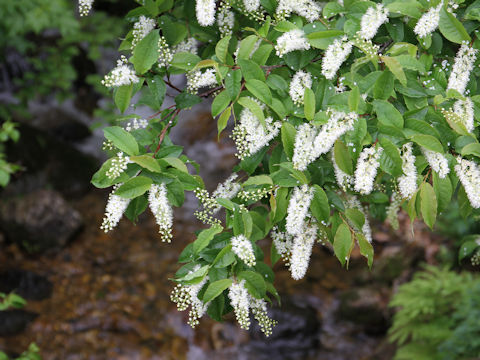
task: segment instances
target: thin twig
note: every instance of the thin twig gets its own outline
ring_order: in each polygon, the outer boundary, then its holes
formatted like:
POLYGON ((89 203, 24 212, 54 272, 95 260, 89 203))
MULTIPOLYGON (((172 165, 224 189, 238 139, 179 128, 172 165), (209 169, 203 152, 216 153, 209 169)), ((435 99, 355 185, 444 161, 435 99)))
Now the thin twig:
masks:
POLYGON ((161 145, 171 124, 173 123, 173 121, 177 115, 178 115, 181 110, 182 109, 176 109, 174 112, 172 117, 168 122, 165 127, 160 134, 158 144, 153 156, 155 158, 157 154, 161 147, 161 145))

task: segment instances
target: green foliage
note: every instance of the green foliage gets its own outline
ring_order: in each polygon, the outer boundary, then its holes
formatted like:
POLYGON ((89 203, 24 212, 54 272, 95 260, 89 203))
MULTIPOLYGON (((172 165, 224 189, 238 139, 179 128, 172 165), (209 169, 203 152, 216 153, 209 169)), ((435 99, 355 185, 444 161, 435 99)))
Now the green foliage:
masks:
POLYGON ((42 358, 40 354, 40 350, 36 344, 35 343, 31 343, 26 351, 23 352, 19 357, 11 358, 7 356, 4 352, 0 351, 0 360, 42 360, 42 358))
MULTIPOLYGON (((314 240, 329 242, 342 266, 347 265, 353 249, 358 246, 368 265, 372 266, 374 254, 369 225, 370 216, 384 221, 391 198, 398 199, 400 177, 405 175, 404 145, 412 148, 413 191, 396 202, 414 219, 420 216, 431 229, 435 226, 438 214, 457 196, 463 216, 479 215, 480 211, 467 195, 454 170, 455 157, 460 155, 478 165, 478 128, 480 99, 474 95, 480 73, 475 67, 463 93, 449 87, 444 62, 453 63, 460 44, 467 40, 475 50, 480 48, 476 33, 480 23, 472 1, 459 2, 456 18, 451 14, 446 2, 441 4, 439 28, 423 38, 416 37, 414 30, 419 18, 441 2, 388 0, 381 3, 389 10, 389 22, 381 25, 373 40, 360 39, 361 18, 380 1, 329 1, 323 9, 323 15, 310 22, 302 16, 276 14, 277 1, 262 1, 258 12, 247 12, 241 1, 226 1, 236 20, 227 34, 216 26, 201 26, 197 17, 194 0, 174 1, 145 1, 126 16, 132 23, 147 15, 154 23, 154 28, 136 44, 131 30, 119 48, 130 56, 123 69, 132 73, 112 86, 116 105, 122 113, 141 104, 152 108, 146 127, 128 131, 115 127, 104 129, 111 157, 93 177, 92 184, 102 188, 117 185, 115 193, 121 201, 130 200, 136 205, 129 208, 128 216, 135 219, 147 206, 138 206, 154 186, 165 186, 169 205, 182 206, 185 191, 194 191, 204 208, 197 216, 212 227, 199 233, 180 255, 180 262, 185 263, 174 279, 180 285, 174 297, 180 308, 184 308, 182 291, 194 291, 194 299, 207 307, 207 313, 217 321, 233 309, 227 288, 243 283, 251 299, 270 301, 276 294, 272 266, 282 256, 291 261, 292 245, 286 252, 275 245, 270 246, 271 264, 257 242, 274 230, 283 233, 289 231, 297 245, 312 228, 314 240), (225 196, 210 195, 205 188, 193 161, 171 142, 169 132, 176 124, 179 113, 211 97, 211 114, 216 120, 219 137, 230 121, 236 123, 233 135, 239 149, 240 163, 232 170, 241 177, 223 185, 225 196), (474 129, 469 132, 466 125, 441 111, 467 99, 472 100, 474 129), (288 229, 288 218, 299 191, 312 196, 304 207, 307 212, 297 233, 288 229), (346 40, 353 50, 342 59, 338 55, 326 60, 332 46, 346 40), (331 135, 336 113, 344 121, 352 119, 351 127, 332 139, 331 135), (120 161, 119 152, 129 160, 118 177, 109 177, 109 169, 120 161), (309 147, 326 147, 301 164, 298 153, 309 147), (171 84, 171 76, 181 74, 187 77, 186 90, 171 84), (239 237, 246 240, 250 258, 246 258, 234 245, 239 237), (281 40, 290 30, 306 37, 282 45, 281 40), (199 43, 196 49, 177 51, 177 46, 192 38, 199 43), (429 158, 440 156, 449 174, 444 176, 429 158), (308 86, 297 87, 293 80, 306 73, 311 75, 308 86), (162 107, 166 86, 176 103, 168 108, 162 107), (324 70, 329 62, 339 61, 338 68, 330 74, 324 70), (284 50, 297 41, 303 41, 301 49, 284 50), (224 222, 213 216, 222 209, 225 213, 224 222), (245 117, 256 124, 242 127, 245 117), (374 152, 369 161, 364 160, 369 150, 374 152), (207 75, 208 85, 198 80, 207 75), (356 186, 364 182, 371 186, 356 186)), ((395 328, 393 337, 403 343, 409 335, 395 328)), ((200 310, 192 309, 191 322, 194 326, 200 310)), ((138 118, 135 113, 118 118, 122 121, 138 118)))
POLYGON ((480 342, 478 338, 480 334, 480 326, 476 320, 480 310, 480 280, 467 273, 459 274, 448 270, 428 266, 426 270, 415 274, 413 280, 400 286, 389 305, 399 309, 394 316, 393 323, 389 331, 389 337, 392 342, 396 342, 398 346, 395 359, 427 359, 431 360, 466 359, 478 358, 480 354, 480 342))
POLYGON ((12 307, 17 308, 21 308, 25 306, 26 302, 23 298, 16 294, 12 292, 13 293, 5 294, 0 292, 0 300, 1 298, 0 307, 0 311, 6 310, 12 307))

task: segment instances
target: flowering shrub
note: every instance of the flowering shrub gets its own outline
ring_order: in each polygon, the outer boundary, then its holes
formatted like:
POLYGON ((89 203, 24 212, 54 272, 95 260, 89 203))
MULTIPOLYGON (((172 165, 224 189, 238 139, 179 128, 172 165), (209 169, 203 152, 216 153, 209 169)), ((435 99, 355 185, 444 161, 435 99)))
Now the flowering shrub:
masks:
MULTIPOLYGON (((480 146, 476 127, 480 118, 480 96, 476 94, 478 76, 477 51, 480 46, 476 30, 480 25, 480 1, 386 0, 382 2, 345 0, 320 3, 310 0, 182 0, 144 0, 126 16, 133 26, 119 48, 126 53, 103 82, 112 89, 116 104, 122 113, 129 107, 133 96, 139 92, 138 103, 149 105, 153 114, 144 120, 133 114, 120 118, 129 122, 125 127, 115 126, 105 128, 105 147, 112 155, 91 180, 99 188, 114 187, 108 201, 102 230, 110 231, 124 214, 132 221, 149 206, 158 223, 162 241, 172 241, 172 206, 182 206, 185 191, 194 191, 202 207, 195 214, 210 227, 197 233, 197 238, 182 251, 178 262, 186 264, 175 275, 176 286, 171 298, 182 311, 190 307, 189 322, 194 327, 205 313, 216 320, 233 310, 241 328, 249 329, 250 311, 268 336, 276 322, 268 317, 266 307, 272 296, 278 298, 271 267, 282 258, 296 280, 305 277, 314 243, 331 244, 340 264, 348 266, 350 254, 356 245, 371 267, 374 255, 369 218, 385 219, 386 213, 393 226, 400 207, 404 208, 412 220, 421 217, 431 229, 455 193, 465 216, 480 214, 480 146), (204 188, 202 179, 192 171, 199 166, 168 138, 170 130, 176 125, 178 113, 212 97, 211 113, 217 121, 219 135, 231 121, 239 162, 233 174, 211 194, 204 188), (186 87, 181 90, 170 82, 171 75, 186 74, 186 87), (167 87, 176 93, 174 106, 162 106, 167 87), (270 249, 258 247, 258 240, 272 238, 270 249), (226 212, 223 222, 218 214, 222 208, 226 212)), ((87 14, 93 1, 80 1, 80 13, 87 14)))

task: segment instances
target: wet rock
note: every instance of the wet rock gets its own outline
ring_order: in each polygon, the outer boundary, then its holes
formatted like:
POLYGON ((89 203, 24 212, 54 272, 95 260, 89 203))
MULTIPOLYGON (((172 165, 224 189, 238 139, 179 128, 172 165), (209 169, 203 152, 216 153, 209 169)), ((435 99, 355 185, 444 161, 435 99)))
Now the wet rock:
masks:
POLYGON ((389 325, 389 318, 387 308, 387 297, 381 291, 371 288, 361 288, 349 290, 341 294, 339 309, 337 311, 337 317, 342 320, 350 321, 362 327, 365 332, 370 335, 381 335, 386 333, 389 325))
POLYGON ((29 311, 18 309, 0 311, 0 336, 12 336, 21 333, 27 326, 31 322, 37 317, 37 314, 29 311))
POLYGON ((251 332, 251 343, 248 345, 251 349, 253 354, 257 354, 255 359, 297 359, 306 357, 314 350, 318 347, 318 334, 321 324, 314 309, 307 305, 302 306, 297 304, 287 302, 282 304, 282 308, 272 308, 268 315, 278 321, 278 323, 270 337, 266 338, 255 321, 252 322, 253 326, 251 332))
POLYGON ((59 193, 51 190, 38 190, 21 197, 16 197, 5 200, 0 204, 0 226, 6 234, 7 239, 18 244, 30 253, 35 253, 44 251, 50 249, 58 249, 63 247, 82 227, 82 218, 80 214, 67 203, 59 193))
POLYGON ((1 273, 0 274, 0 292, 9 293, 15 290, 15 293, 28 300, 43 300, 50 297, 52 290, 52 283, 45 277, 26 270, 18 270, 10 269, 1 273))
POLYGON ((58 138, 22 122, 18 129, 21 135, 17 143, 9 142, 6 150, 9 161, 22 166, 24 171, 17 173, 11 183, 2 193, 2 197, 23 193, 26 187, 37 189, 51 187, 59 191, 66 196, 75 196, 82 195, 91 188, 90 180, 93 174, 99 167, 98 160, 81 152, 73 147, 70 143, 60 141, 58 138))

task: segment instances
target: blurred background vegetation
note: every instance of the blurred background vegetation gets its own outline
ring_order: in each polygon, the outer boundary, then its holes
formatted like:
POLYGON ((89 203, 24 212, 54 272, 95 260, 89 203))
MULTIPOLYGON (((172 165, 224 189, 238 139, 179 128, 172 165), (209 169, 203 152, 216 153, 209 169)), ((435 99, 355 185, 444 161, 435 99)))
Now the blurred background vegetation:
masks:
MULTIPOLYGON (((247 334, 237 329, 230 319, 220 326, 207 321, 194 333, 180 325, 184 322, 167 299, 171 285, 168 280, 176 270, 176 258, 190 238, 194 220, 188 210, 176 217, 180 223, 172 247, 164 248, 154 237, 153 223, 141 218, 137 228, 125 223, 109 238, 99 231, 106 193, 90 188, 89 179, 99 164, 101 141, 95 134, 96 128, 117 119, 108 93, 99 80, 111 69, 118 55, 116 50, 129 25, 122 17, 136 4, 128 0, 97 0, 91 16, 79 19, 75 2, 68 0, 18 0, 0 2, 0 185, 4 188, 0 197, 0 351, 0 359, 107 359, 157 359, 172 358, 219 359, 228 358, 325 359, 472 359, 480 357, 480 279, 477 274, 480 256, 480 224, 477 218, 464 218, 457 203, 453 201, 441 217, 433 234, 420 223, 410 224, 406 215, 401 213, 398 231, 378 222, 374 227, 376 258, 371 273, 354 253, 350 271, 343 271, 326 248, 315 250, 309 275, 304 281, 294 283, 283 268, 278 268, 277 279, 284 306, 273 315, 281 322, 270 340, 265 340, 256 328, 247 334)), ((231 166, 233 159, 229 139, 217 144, 215 127, 207 114, 208 107, 197 109, 177 135, 184 146, 194 148, 197 162, 208 165, 211 150, 224 154, 216 165, 219 171, 210 177, 212 187, 231 166)))

